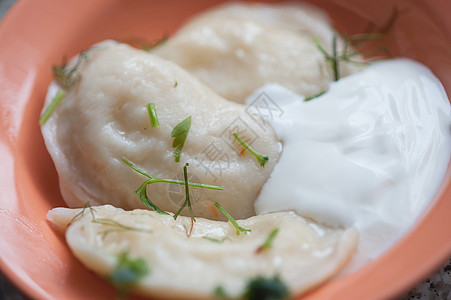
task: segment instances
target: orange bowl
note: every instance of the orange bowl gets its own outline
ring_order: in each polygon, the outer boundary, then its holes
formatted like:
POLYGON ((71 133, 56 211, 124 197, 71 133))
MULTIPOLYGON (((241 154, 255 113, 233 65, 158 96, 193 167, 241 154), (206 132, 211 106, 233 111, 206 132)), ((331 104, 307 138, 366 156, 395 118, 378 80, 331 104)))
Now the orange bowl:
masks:
MULTIPOLYGON (((46 220, 46 213, 51 208, 64 205, 58 186, 56 171, 44 145, 38 124, 38 120, 48 84, 52 81, 50 65, 59 63, 64 55, 71 56, 99 41, 106 39, 126 40, 135 37, 153 40, 167 33, 172 34, 188 17, 222 1, 201 0, 191 1, 122 0, 46 1, 20 0, 0 24, 0 185, 2 189, 0 200, 0 268, 21 289, 32 298, 47 299, 112 299, 116 293, 107 283, 83 267, 69 251, 61 234, 54 231, 46 220)), ((333 280, 301 297, 303 299, 387 299, 404 292, 429 274, 451 255, 451 196, 450 169, 436 198, 414 227, 388 251, 378 259, 353 274, 333 280)), ((416 1, 308 0, 329 13, 337 28, 348 33, 360 32, 369 21, 379 26, 386 22, 394 6, 405 12, 396 21, 391 32, 393 37, 389 46, 394 55, 411 57, 428 66, 441 80, 447 91, 451 96, 451 17, 451 1, 416 1)))

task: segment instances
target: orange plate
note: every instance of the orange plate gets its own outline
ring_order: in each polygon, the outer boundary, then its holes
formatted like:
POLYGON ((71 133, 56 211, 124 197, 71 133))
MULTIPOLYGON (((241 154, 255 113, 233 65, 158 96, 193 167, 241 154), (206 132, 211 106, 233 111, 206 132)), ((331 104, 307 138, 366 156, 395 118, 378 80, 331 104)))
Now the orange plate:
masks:
MULTIPOLYGON (((20 288, 32 298, 47 299, 112 299, 116 293, 109 285, 82 266, 70 253, 61 234, 54 231, 46 220, 46 211, 57 206, 64 206, 58 187, 57 175, 43 142, 37 123, 47 87, 51 80, 50 65, 60 63, 64 55, 71 56, 99 41, 109 38, 122 40, 137 37, 153 40, 167 33, 172 34, 188 17, 222 1, 200 0, 195 1, 105 0, 64 1, 54 0, 39 1, 31 0, 20 0, 0 24, 0 188, 0 236, 1 270, 20 288)), ((451 255, 451 186, 449 172, 440 194, 429 210, 408 234, 380 258, 352 275, 334 280, 307 294, 301 299, 381 299, 393 297, 403 292, 425 277, 451 255)), ((369 21, 382 26, 395 6, 408 9, 397 19, 392 32, 394 36, 390 46, 393 53, 414 58, 429 66, 440 79, 451 95, 451 19, 447 14, 451 12, 451 1, 414 1, 310 0, 330 13, 338 29, 351 33, 361 31, 369 21)))

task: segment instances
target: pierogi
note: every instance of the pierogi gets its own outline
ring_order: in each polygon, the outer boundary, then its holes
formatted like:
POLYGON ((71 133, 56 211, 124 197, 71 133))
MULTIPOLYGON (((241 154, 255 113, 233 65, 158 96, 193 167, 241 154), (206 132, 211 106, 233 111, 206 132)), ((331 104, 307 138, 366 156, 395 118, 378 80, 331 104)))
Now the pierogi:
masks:
MULTIPOLYGON (((194 215, 214 219, 223 218, 212 204, 217 201, 236 219, 246 218, 255 214, 253 204, 262 186, 267 179, 279 157, 281 146, 271 129, 263 130, 245 110, 246 106, 225 100, 195 78, 173 63, 127 45, 113 42, 105 42, 94 47, 85 54, 87 58, 79 65, 80 81, 67 91, 63 100, 42 129, 43 135, 58 172, 62 195, 69 206, 79 207, 88 201, 93 205, 110 204, 126 209, 145 208, 134 192, 147 178, 133 170, 121 160, 124 156, 153 177, 183 180, 183 165, 189 161, 190 181, 223 186, 224 190, 193 189, 192 203, 194 215), (174 162, 171 132, 176 125, 188 116, 192 116, 192 123, 178 164, 174 162), (268 162, 263 168, 255 158, 238 143, 232 133, 238 133, 242 139, 247 139, 255 150, 269 157, 268 162), (151 127, 146 106, 150 101, 155 104, 161 126, 156 128, 151 127)), ((174 212, 178 210, 184 200, 183 186, 155 183, 148 187, 149 199, 162 209, 174 212)), ((46 106, 50 103, 59 87, 53 86, 47 97, 46 106)))
POLYGON ((240 226, 250 229, 251 233, 237 235, 235 229, 230 223, 197 218, 191 236, 187 237, 187 231, 190 225, 190 217, 179 217, 175 222, 171 215, 163 215, 147 210, 126 211, 106 205, 92 208, 91 212, 79 209, 56 208, 48 212, 48 218, 64 230, 67 228, 66 239, 74 255, 88 268, 105 277, 112 273, 117 264, 117 254, 127 252, 130 257, 144 259, 150 269, 149 273, 134 287, 134 291, 147 296, 176 299, 201 299, 213 297, 215 288, 220 287, 230 296, 236 298, 242 295, 247 281, 257 276, 279 276, 289 289, 292 295, 302 292, 324 281, 336 273, 347 263, 355 249, 357 242, 357 233, 355 229, 344 230, 326 227, 303 218, 293 212, 283 212, 261 215, 238 221, 240 226), (269 234, 275 227, 279 230, 273 241, 271 248, 259 252, 258 250, 269 234))
MULTIPOLYGON (((337 35, 339 52, 345 47, 343 41, 331 26, 328 18, 322 11, 307 4, 287 3, 274 5, 260 4, 231 3, 222 5, 197 16, 185 25, 172 37, 151 51, 152 53, 176 63, 200 79, 218 93, 227 99, 241 103, 254 91, 265 84, 276 83, 306 97, 310 97, 326 90, 333 79, 333 75, 329 64, 314 42, 315 38, 326 51, 331 53, 333 36, 337 35)), ((361 66, 340 61, 340 72, 342 77, 360 70, 361 66)))

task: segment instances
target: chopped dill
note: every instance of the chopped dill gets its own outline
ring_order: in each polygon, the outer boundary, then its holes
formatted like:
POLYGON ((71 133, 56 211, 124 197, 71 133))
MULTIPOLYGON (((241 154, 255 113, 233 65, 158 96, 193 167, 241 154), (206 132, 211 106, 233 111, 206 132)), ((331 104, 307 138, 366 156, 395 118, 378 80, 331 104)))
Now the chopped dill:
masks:
POLYGON ((328 91, 323 91, 319 93, 309 97, 305 98, 304 101, 306 102, 321 96, 327 92, 328 91))
POLYGON ((268 162, 269 158, 268 156, 263 156, 260 154, 256 152, 246 143, 235 133, 233 133, 233 135, 243 147, 245 147, 250 153, 254 155, 259 162, 262 167, 268 162))
POLYGON ((213 292, 215 298, 225 299, 229 297, 225 290, 223 286, 219 285, 217 286, 216 286, 213 292))
POLYGON ((130 258, 127 252, 121 252, 116 256, 117 260, 117 264, 115 268, 112 273, 108 277, 109 281, 118 289, 119 293, 119 299, 124 299, 131 288, 142 280, 145 276, 149 274, 149 268, 146 261, 142 258, 138 258, 134 259, 130 258))
POLYGON ((102 224, 102 225, 110 227, 110 229, 102 231, 102 238, 103 238, 108 234, 112 232, 123 231, 133 231, 147 233, 151 233, 152 231, 150 230, 142 229, 122 224, 112 219, 107 219, 99 218, 97 219, 93 219, 92 222, 95 223, 102 224))
POLYGON ((273 241, 277 235, 279 231, 279 228, 274 228, 269 234, 265 241, 261 246, 257 248, 256 252, 257 254, 260 253, 265 250, 272 248, 273 241))
POLYGON ((223 243, 227 240, 230 240, 230 238, 226 237, 221 238, 223 239, 218 239, 206 236, 203 236, 202 238, 211 242, 218 243, 223 243))
POLYGON ((156 111, 154 103, 148 103, 146 107, 148 112, 152 128, 153 127, 159 127, 160 125, 156 111))
MULTIPOLYGON (((128 165, 134 170, 138 173, 152 180, 149 184, 157 182, 173 183, 174 184, 184 185, 185 183, 186 182, 178 180, 170 179, 161 179, 155 178, 150 175, 146 173, 142 170, 138 168, 135 164, 124 157, 122 157, 122 161, 128 165)), ((220 186, 212 185, 197 183, 188 182, 188 185, 194 187, 209 189, 216 190, 224 190, 224 187, 220 186)))
MULTIPOLYGON (((147 207, 156 211, 161 214, 169 214, 162 210, 151 201, 147 195, 147 185, 154 183, 170 183, 182 185, 185 185, 185 181, 176 180, 172 179, 163 179, 155 178, 138 168, 135 164, 124 157, 122 157, 122 161, 132 168, 136 172, 148 178, 142 185, 135 190, 135 192, 139 197, 142 203, 147 207)), ((222 190, 225 189, 221 186, 209 185, 205 184, 186 182, 189 186, 209 189, 218 190, 222 190)))
POLYGON ((227 212, 218 202, 215 202, 214 204, 217 208, 217 209, 221 211, 233 225, 235 227, 237 235, 240 235, 241 232, 245 234, 246 234, 252 231, 250 229, 246 229, 238 225, 238 224, 227 212))
POLYGON ((95 217, 94 212, 95 212, 94 208, 92 208, 89 201, 88 201, 81 207, 79 207, 83 209, 79 212, 79 213, 75 215, 67 225, 67 227, 68 227, 75 222, 76 219, 83 216, 85 212, 86 209, 88 208, 90 211, 92 219, 95 220, 95 217))
POLYGON ((54 80, 58 85, 61 89, 57 93, 50 104, 45 110, 38 122, 40 126, 41 125, 45 124, 48 119, 49 118, 65 95, 65 92, 71 88, 80 78, 78 70, 83 59, 87 59, 86 51, 82 51, 79 55, 75 64, 72 68, 68 67, 66 57, 64 57, 60 66, 54 65, 52 67, 52 71, 54 80))
POLYGON ((80 74, 79 74, 78 70, 83 60, 87 58, 86 51, 82 51, 79 55, 75 64, 72 68, 68 67, 67 60, 65 56, 60 66, 54 65, 52 66, 52 70, 55 82, 63 89, 66 90, 70 89, 80 78, 80 74))
POLYGON ((195 220, 193 212, 189 195, 189 190, 188 179, 187 168, 189 165, 187 162, 184 167, 184 175, 185 195, 185 201, 173 217, 175 221, 179 215, 186 205, 188 205, 188 207, 190 215, 191 222, 191 226, 190 230, 188 234, 188 238, 191 234, 193 229, 193 225, 196 220, 195 220))
POLYGON ((141 49, 148 52, 157 47, 163 44, 169 39, 167 35, 163 35, 162 37, 154 40, 150 42, 144 43, 141 45, 141 49))
POLYGON ((248 281, 243 297, 244 299, 251 300, 280 300, 289 298, 289 292, 288 288, 285 283, 281 280, 279 276, 275 276, 272 278, 266 278, 262 276, 258 276, 248 281))
POLYGON ((180 160, 181 153, 189 131, 191 124, 191 116, 189 116, 175 126, 171 133, 171 136, 174 137, 173 146, 173 147, 177 149, 174 151, 175 162, 179 162, 180 160))

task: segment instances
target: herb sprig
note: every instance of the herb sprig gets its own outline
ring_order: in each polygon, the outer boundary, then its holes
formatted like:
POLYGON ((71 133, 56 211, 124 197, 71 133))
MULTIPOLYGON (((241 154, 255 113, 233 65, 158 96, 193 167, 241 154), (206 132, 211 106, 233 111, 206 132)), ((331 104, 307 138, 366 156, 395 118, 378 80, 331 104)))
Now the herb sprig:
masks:
POLYGON ((143 43, 141 46, 141 49, 148 52, 157 47, 163 44, 168 41, 169 37, 166 35, 161 36, 163 37, 154 40, 150 42, 143 43))
POLYGON ((323 91, 319 93, 309 97, 305 98, 304 101, 306 102, 321 96, 327 92, 328 91, 323 91))
POLYGON ((188 234, 188 238, 191 234, 193 229, 194 222, 197 220, 195 220, 189 195, 189 188, 188 179, 187 168, 189 165, 187 162, 184 167, 184 175, 185 195, 185 200, 184 202, 174 216, 173 217, 175 221, 179 215, 186 206, 188 206, 191 222, 191 227, 188 234))
POLYGON ((125 299, 126 295, 132 287, 141 281, 144 277, 148 275, 150 271, 146 261, 142 258, 138 258, 134 259, 130 258, 127 252, 121 252, 116 256, 117 260, 117 264, 115 268, 108 278, 112 283, 118 290, 120 299, 125 299))
POLYGON ((243 298, 250 300, 276 300, 287 299, 289 296, 289 292, 288 288, 285 283, 281 280, 279 276, 275 276, 271 278, 267 278, 262 276, 258 276, 248 281, 243 298))
POLYGON ((221 238, 223 239, 218 239, 206 236, 203 236, 202 238, 211 242, 218 243, 223 243, 227 240, 230 240, 230 238, 226 237, 221 238))
POLYGON ((44 125, 47 121, 58 105, 64 97, 67 90, 69 90, 75 83, 79 81, 80 77, 78 70, 83 60, 83 59, 87 59, 86 51, 82 51, 79 55, 75 64, 72 68, 68 67, 67 61, 66 57, 63 57, 63 60, 60 66, 54 65, 52 66, 52 70, 53 76, 55 81, 61 89, 57 93, 38 121, 39 125, 44 125))
POLYGON ((252 231, 250 229, 246 229, 238 225, 238 224, 227 212, 218 202, 215 202, 214 204, 217 208, 217 209, 221 211, 233 225, 235 227, 237 235, 241 235, 239 234, 242 233, 246 234, 252 231))
MULTIPOLYGON (((272 277, 265 277, 260 275, 249 279, 242 294, 239 298, 247 300, 279 300, 288 299, 290 295, 289 290, 286 284, 282 281, 278 275, 272 277)), ((236 298, 230 296, 222 285, 217 285, 213 291, 213 295, 217 298, 222 299, 229 299, 236 298)))
POLYGON ((95 223, 101 224, 110 228, 106 230, 102 231, 102 238, 105 238, 108 234, 112 232, 125 231, 131 231, 147 233, 151 233, 152 231, 150 230, 142 229, 126 225, 123 224, 112 219, 98 218, 96 218, 91 221, 95 223))
MULTIPOLYGON (((185 185, 185 181, 183 181, 172 179, 165 179, 155 178, 138 168, 135 164, 124 157, 122 157, 122 161, 125 163, 138 173, 148 178, 142 185, 135 190, 135 192, 139 197, 142 203, 147 207, 156 211, 161 214, 169 214, 162 210, 151 201, 147 195, 147 185, 154 183, 170 183, 182 185, 185 185)), ((222 190, 225 188, 221 186, 210 185, 197 183, 186 182, 188 186, 196 187, 215 190, 222 190)))
POLYGON ((235 133, 233 133, 233 135, 240 144, 244 147, 253 155, 254 155, 262 167, 269 161, 269 157, 268 156, 264 156, 256 152, 246 143, 235 133))
POLYGON ((80 77, 78 70, 83 60, 87 58, 87 51, 82 51, 79 55, 75 64, 73 67, 69 67, 67 61, 66 57, 64 57, 62 62, 60 66, 54 65, 52 66, 52 70, 54 78, 56 82, 62 89, 67 90, 71 88, 75 83, 79 81, 80 77))
POLYGON ((174 137, 173 146, 173 147, 177 149, 174 151, 175 162, 179 162, 180 160, 181 153, 189 131, 191 124, 191 116, 189 116, 175 126, 171 133, 171 136, 174 137))
POLYGON ((279 231, 279 228, 275 228, 270 232, 265 241, 261 246, 257 248, 256 253, 258 254, 265 250, 272 248, 273 241, 277 235, 279 231))
POLYGON ((89 201, 88 201, 80 208, 82 209, 79 213, 75 215, 67 225, 67 227, 68 227, 74 223, 76 219, 82 217, 84 214, 86 209, 90 209, 89 210, 91 214, 92 219, 94 220, 96 219, 94 214, 95 210, 96 209, 92 208, 89 201))

